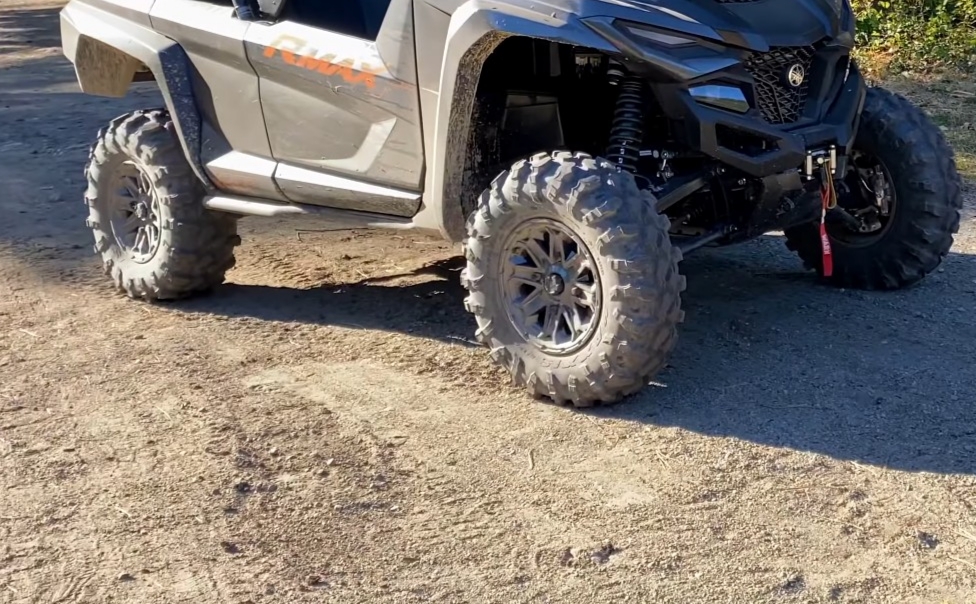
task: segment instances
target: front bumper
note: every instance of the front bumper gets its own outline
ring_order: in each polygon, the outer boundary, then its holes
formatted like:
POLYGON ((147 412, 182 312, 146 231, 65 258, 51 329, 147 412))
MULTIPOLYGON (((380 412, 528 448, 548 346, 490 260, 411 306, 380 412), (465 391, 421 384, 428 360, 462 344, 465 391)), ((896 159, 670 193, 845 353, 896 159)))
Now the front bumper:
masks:
POLYGON ((753 177, 765 177, 801 167, 805 161, 807 151, 822 150, 834 145, 842 159, 853 143, 865 97, 865 82, 856 65, 852 63, 847 77, 839 87, 833 87, 833 98, 822 100, 818 118, 802 120, 790 125, 773 125, 764 120, 755 112, 740 114, 710 107, 697 102, 682 84, 651 85, 667 117, 681 126, 675 134, 689 147, 753 177))

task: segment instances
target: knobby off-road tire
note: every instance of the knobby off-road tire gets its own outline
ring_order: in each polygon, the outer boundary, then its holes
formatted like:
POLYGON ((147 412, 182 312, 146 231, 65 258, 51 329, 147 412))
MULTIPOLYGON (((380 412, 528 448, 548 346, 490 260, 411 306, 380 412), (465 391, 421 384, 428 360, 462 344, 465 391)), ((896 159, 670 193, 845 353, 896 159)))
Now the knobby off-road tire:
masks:
POLYGON ((85 197, 89 210, 88 225, 95 237, 95 251, 101 256, 105 271, 119 290, 133 297, 150 301, 178 299, 208 290, 224 281, 225 274, 234 264, 234 247, 240 243, 234 217, 209 211, 202 206, 204 189, 185 158, 167 111, 162 110, 139 111, 116 118, 101 132, 92 148, 86 172, 88 187, 85 197), (150 199, 158 225, 157 243, 151 251, 139 257, 117 237, 119 191, 122 186, 119 174, 122 170, 137 171, 141 194, 150 199))
MULTIPOLYGON (((924 113, 905 98, 881 88, 869 88, 854 148, 879 159, 888 171, 894 191, 894 203, 886 230, 869 245, 853 246, 832 236, 833 274, 829 281, 838 286, 862 289, 893 290, 916 283, 939 266, 951 248, 954 234, 958 232, 962 203, 960 178, 957 171, 953 152, 941 132, 924 113)), ((787 246, 798 254, 806 266, 823 274, 819 225, 811 224, 786 230, 787 246)))
POLYGON ((641 389, 665 364, 677 341, 676 327, 683 319, 680 297, 687 281, 679 273, 680 250, 670 245, 668 219, 654 211, 654 198, 639 191, 632 176, 618 171, 611 163, 582 154, 560 152, 524 159, 496 178, 468 220, 465 253, 467 264, 461 279, 469 294, 464 305, 478 320, 477 340, 490 348, 493 360, 510 371, 514 382, 529 389, 535 395, 581 407, 616 401, 641 389), (562 356, 543 349, 521 333, 509 311, 503 266, 510 261, 506 241, 531 221, 548 221, 565 229, 586 247, 599 276, 600 310, 592 314, 592 333, 586 342, 562 356))

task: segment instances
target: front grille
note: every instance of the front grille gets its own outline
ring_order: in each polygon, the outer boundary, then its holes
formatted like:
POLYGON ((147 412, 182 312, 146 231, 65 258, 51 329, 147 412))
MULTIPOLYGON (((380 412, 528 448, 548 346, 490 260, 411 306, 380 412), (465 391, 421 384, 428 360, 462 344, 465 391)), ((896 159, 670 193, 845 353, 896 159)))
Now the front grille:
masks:
POLYGON ((767 53, 754 53, 745 63, 745 68, 754 77, 756 103, 766 121, 778 125, 789 124, 798 120, 803 111, 809 89, 810 74, 812 61, 815 51, 814 47, 773 48, 767 53), (788 80, 788 75, 793 66, 800 66, 804 75, 802 83, 798 86, 791 85, 788 80))

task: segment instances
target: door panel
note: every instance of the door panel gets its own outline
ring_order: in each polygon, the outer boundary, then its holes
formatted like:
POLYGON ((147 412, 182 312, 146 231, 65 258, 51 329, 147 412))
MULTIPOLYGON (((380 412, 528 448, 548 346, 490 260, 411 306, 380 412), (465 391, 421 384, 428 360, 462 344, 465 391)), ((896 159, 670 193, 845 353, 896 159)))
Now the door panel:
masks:
POLYGON ((386 29, 398 28, 397 41, 384 58, 374 42, 287 21, 271 25, 254 23, 246 36, 247 54, 260 79, 261 97, 273 157, 281 164, 276 183, 289 198, 301 202, 409 216, 417 211, 424 164, 416 71, 413 55, 412 19, 400 19, 396 5, 409 6, 409 0, 395 0, 379 33, 388 47, 386 29), (349 185, 356 189, 356 195, 338 195, 332 187, 349 185))
POLYGON ((244 44, 245 33, 252 24, 235 19, 232 7, 193 0, 167 0, 154 2, 150 15, 154 29, 178 42, 187 54, 194 68, 193 91, 203 120, 201 158, 209 175, 220 189, 227 192, 283 199, 273 180, 273 161, 259 96, 259 80, 248 60, 244 44))

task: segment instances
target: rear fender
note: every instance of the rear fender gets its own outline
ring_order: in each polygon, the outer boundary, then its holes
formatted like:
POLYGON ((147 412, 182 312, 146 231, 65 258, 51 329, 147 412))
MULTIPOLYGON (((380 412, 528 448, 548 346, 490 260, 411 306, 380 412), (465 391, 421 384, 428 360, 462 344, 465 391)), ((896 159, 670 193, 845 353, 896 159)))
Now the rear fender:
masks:
POLYGON ((462 196, 469 193, 461 189, 469 145, 470 121, 482 67, 486 59, 505 38, 512 36, 526 37, 589 48, 615 54, 620 53, 609 42, 584 25, 571 13, 555 9, 541 13, 517 7, 500 0, 471 0, 455 11, 450 22, 443 57, 436 111, 435 125, 432 133, 425 142, 430 161, 426 177, 423 209, 414 217, 415 226, 438 232, 451 242, 461 242, 465 236, 464 225, 466 217, 462 215, 462 196))
POLYGON ((116 97, 124 96, 141 69, 147 68, 152 74, 161 92, 185 155, 195 173, 208 189, 214 189, 200 162, 201 118, 196 108, 190 80, 190 63, 183 49, 174 41, 153 31, 146 26, 80 2, 71 2, 61 13, 61 31, 64 54, 73 63, 79 84, 83 92, 94 95, 116 97))

